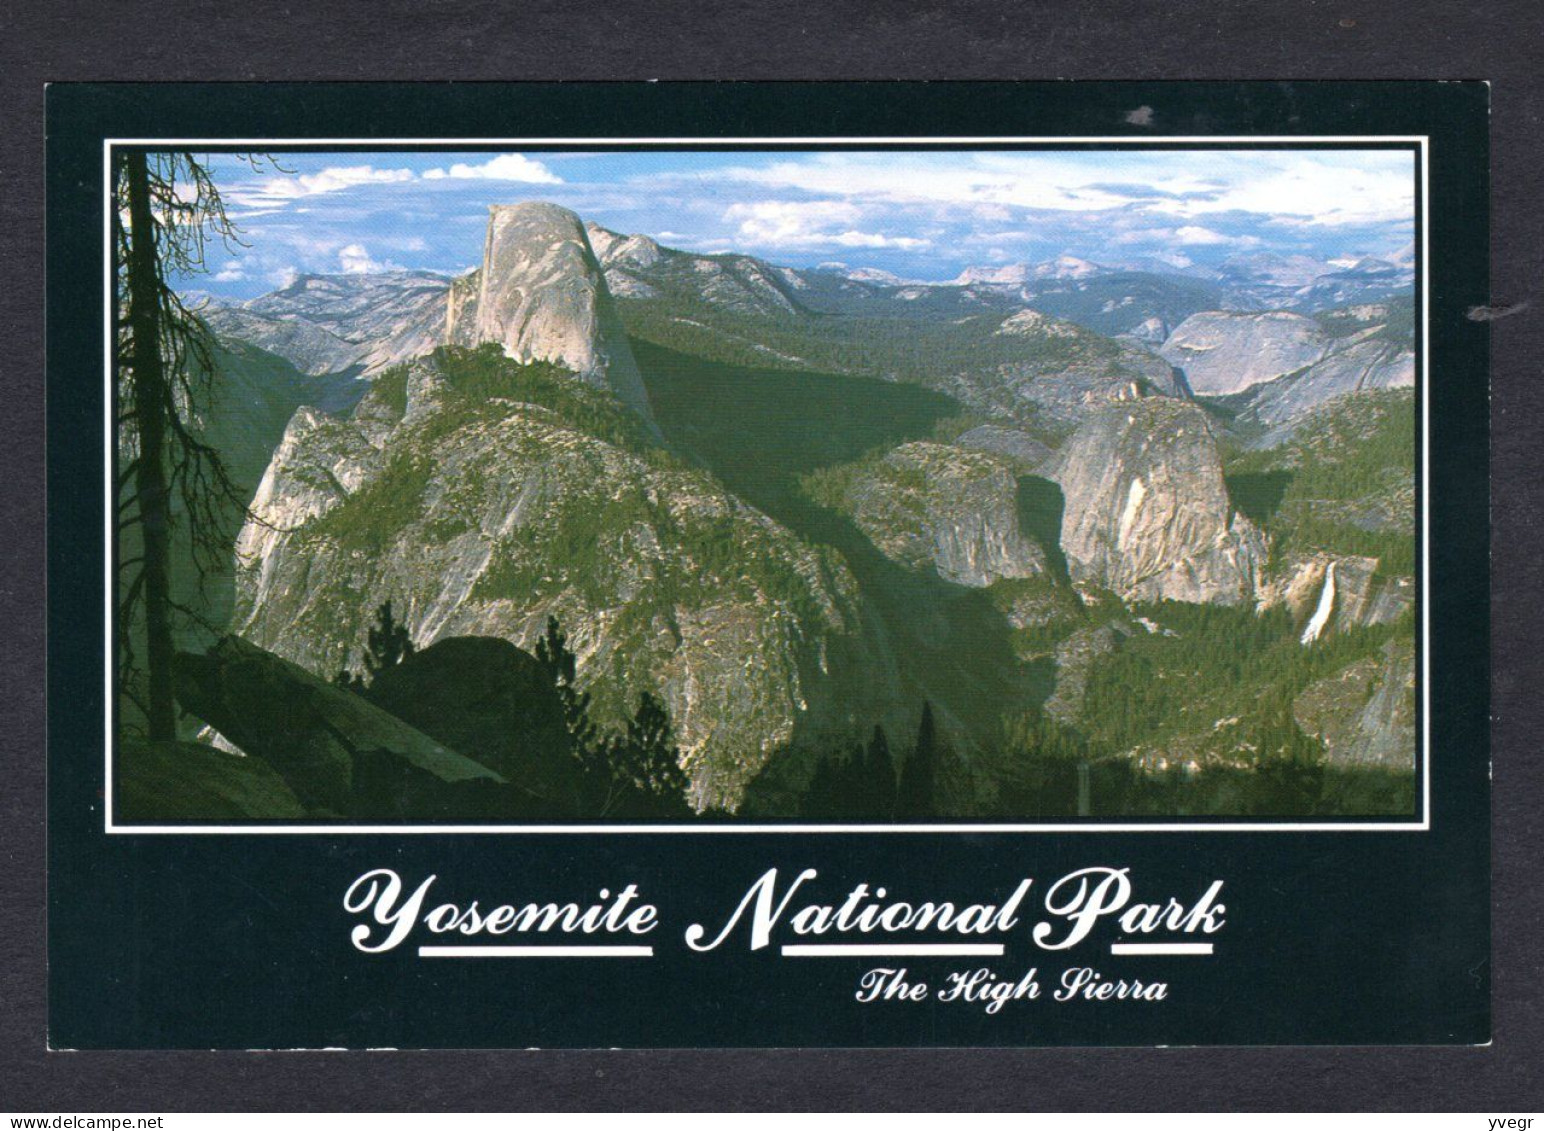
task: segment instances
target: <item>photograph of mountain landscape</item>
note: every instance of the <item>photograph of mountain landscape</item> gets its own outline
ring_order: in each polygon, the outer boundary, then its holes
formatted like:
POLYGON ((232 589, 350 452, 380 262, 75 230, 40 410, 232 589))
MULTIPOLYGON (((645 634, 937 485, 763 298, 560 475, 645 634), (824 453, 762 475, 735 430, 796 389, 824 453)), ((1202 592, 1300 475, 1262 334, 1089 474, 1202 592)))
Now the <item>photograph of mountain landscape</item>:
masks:
POLYGON ((1300 147, 500 150, 111 151, 109 216, 118 526, 111 571, 116 602, 112 820, 127 825, 840 825, 1410 818, 1418 812, 1418 152, 1407 145, 1317 146, 1300 147))

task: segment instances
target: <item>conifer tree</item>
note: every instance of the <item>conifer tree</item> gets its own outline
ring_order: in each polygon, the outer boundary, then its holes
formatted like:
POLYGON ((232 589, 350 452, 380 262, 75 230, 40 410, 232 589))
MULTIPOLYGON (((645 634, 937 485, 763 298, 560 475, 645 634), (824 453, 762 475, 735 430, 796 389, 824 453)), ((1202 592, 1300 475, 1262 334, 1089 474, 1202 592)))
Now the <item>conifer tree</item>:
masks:
POLYGON ((363 659, 364 674, 356 677, 345 668, 332 679, 335 685, 357 693, 367 690, 381 672, 400 663, 415 652, 408 629, 394 619, 391 600, 377 607, 375 624, 368 632, 366 649, 363 659))
POLYGON ((936 729, 930 703, 925 700, 915 746, 906 762, 901 775, 897 798, 897 814, 912 819, 931 816, 935 810, 935 794, 939 753, 936 729))
POLYGON ((862 759, 865 781, 868 792, 867 805, 868 815, 884 819, 892 819, 895 814, 897 795, 897 785, 894 764, 890 752, 887 738, 881 725, 876 724, 862 759))
POLYGON ((593 759, 597 744, 597 732, 589 714, 591 695, 577 687, 577 657, 568 645, 567 638, 555 616, 549 616, 543 637, 536 644, 536 655, 557 690, 575 756, 587 766, 593 759))
POLYGON ((408 629, 394 619, 391 600, 387 600, 377 610, 376 624, 369 630, 364 665, 371 682, 381 672, 400 663, 415 652, 408 629))
POLYGON ((621 805, 630 815, 659 818, 688 816, 691 812, 685 798, 689 782, 679 763, 679 755, 668 714, 662 702, 649 691, 640 694, 638 709, 626 724, 625 733, 608 744, 607 757, 613 778, 625 788, 626 796, 621 799, 621 805))
MULTIPOLYGON (((212 239, 236 247, 241 241, 206 164, 191 153, 119 147, 113 150, 111 218, 115 284, 114 355, 120 447, 118 472, 118 530, 133 537, 120 563, 118 689, 143 710, 149 739, 168 742, 177 736, 172 664, 176 618, 204 623, 199 612, 174 592, 172 562, 173 529, 179 523, 185 529, 199 581, 220 571, 231 550, 223 535, 227 513, 251 516, 219 453, 199 437, 197 420, 206 407, 215 372, 213 335, 174 288, 178 279, 205 271, 205 248, 212 239), (139 695, 139 639, 143 639, 143 700, 139 695)), ((256 168, 262 159, 247 157, 256 168)))
POLYGON ((830 814, 831 796, 836 787, 836 776, 835 767, 829 756, 822 756, 818 761, 807 785, 799 800, 799 816, 807 820, 824 821, 830 814))

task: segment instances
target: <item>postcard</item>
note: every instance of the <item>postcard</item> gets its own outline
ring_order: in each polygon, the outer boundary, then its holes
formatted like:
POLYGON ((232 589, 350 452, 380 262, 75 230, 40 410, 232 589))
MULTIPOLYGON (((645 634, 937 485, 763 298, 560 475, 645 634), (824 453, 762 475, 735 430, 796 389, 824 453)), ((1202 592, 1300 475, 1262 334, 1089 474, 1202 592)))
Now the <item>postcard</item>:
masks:
POLYGON ((1198 84, 953 85, 59 86, 50 89, 51 1014, 53 1047, 600 1047, 1482 1043, 1488 1040, 1487 328, 1464 313, 1486 285, 1485 87, 1473 84, 1198 84))

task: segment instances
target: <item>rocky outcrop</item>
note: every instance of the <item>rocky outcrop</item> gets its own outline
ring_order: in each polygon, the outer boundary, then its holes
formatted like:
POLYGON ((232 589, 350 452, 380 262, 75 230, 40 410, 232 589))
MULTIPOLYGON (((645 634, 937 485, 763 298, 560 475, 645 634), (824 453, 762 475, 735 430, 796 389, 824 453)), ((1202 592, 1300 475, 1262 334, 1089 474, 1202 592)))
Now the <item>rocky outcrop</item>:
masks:
POLYGON ((1003 462, 990 455, 930 442, 913 442, 856 467, 844 491, 843 509, 886 556, 913 569, 931 570, 947 581, 978 588, 1003 579, 1034 577, 1046 571, 1045 551, 1019 529, 1017 479, 1003 462))
POLYGON ((1003 337, 1010 342, 1023 345, 1023 359, 942 374, 929 383, 982 414, 1009 420, 1030 420, 1070 429, 1101 405, 1153 393, 1185 398, 1189 392, 1172 367, 1146 350, 1116 343, 1067 322, 1049 320, 1020 323, 1017 331, 1003 337))
POLYGON ((665 251, 657 241, 646 235, 621 235, 589 222, 585 226, 593 251, 601 264, 609 273, 614 267, 636 271, 646 271, 654 267, 665 255, 665 251))
POLYGON ((995 333, 999 335, 1031 337, 1050 337, 1073 338, 1078 336, 1078 330, 1073 324, 1052 318, 1033 309, 1026 308, 1005 319, 995 333))
POLYGON ((606 388, 646 420, 652 420, 646 393, 623 328, 579 217, 569 210, 542 201, 492 207, 475 301, 462 301, 457 318, 447 323, 446 336, 454 341, 498 343, 508 357, 521 361, 541 360, 560 364, 598 387, 606 388))
MULTIPOLYGON (((770 754, 833 707, 832 673, 867 672, 874 666, 853 654, 858 622, 856 583, 834 552, 813 549, 707 477, 653 448, 630 448, 578 428, 554 410, 510 400, 471 401, 433 361, 410 366, 401 396, 380 382, 347 420, 299 412, 267 473, 242 536, 235 624, 238 633, 316 672, 358 667, 373 610, 389 599, 420 649, 452 636, 492 636, 531 650, 550 616, 558 617, 579 657, 580 683, 594 693, 596 715, 613 726, 630 714, 644 689, 660 695, 669 710, 697 806, 735 809, 747 784, 770 754)), ((847 687, 844 711, 867 694, 847 687)))
POLYGON ((1286 606, 1302 629, 1302 643, 1311 643, 1328 634, 1354 628, 1393 623, 1410 607, 1414 598, 1414 580, 1407 577, 1378 578, 1378 559, 1351 555, 1320 553, 1289 560, 1261 586, 1257 599, 1260 611, 1286 606))
POLYGON ((344 690, 328 684, 297 665, 241 639, 227 636, 206 654, 177 653, 175 667, 178 703, 247 755, 260 758, 277 771, 293 794, 309 808, 362 816, 370 774, 382 764, 449 784, 479 781, 500 785, 505 779, 487 767, 437 743, 399 719, 344 690))
POLYGON ((1019 471, 1026 474, 1036 472, 1051 454, 1051 448, 1023 431, 996 425, 980 425, 965 432, 956 438, 955 444, 960 447, 988 452, 1006 459, 1019 471))
POLYGON ((1035 264, 1017 263, 995 266, 968 266, 952 283, 957 286, 981 285, 986 286, 1019 287, 1036 280, 1055 279, 1086 279, 1105 272, 1107 268, 1071 255, 1062 255, 1054 259, 1035 264))
POLYGON ((1161 317, 1153 316, 1145 319, 1126 332, 1124 336, 1131 340, 1156 346, 1164 342, 1170 334, 1170 327, 1161 317))
POLYGON ((1053 689, 1043 708, 1048 718, 1057 723, 1070 726, 1077 722, 1085 701, 1088 679, 1096 662, 1115 648, 1118 633, 1113 625, 1105 624, 1077 630, 1056 645, 1054 652, 1055 678, 1053 689))
POLYGON ((1360 659, 1340 671, 1311 684, 1293 702, 1293 717, 1304 732, 1323 741, 1328 761, 1335 766, 1409 771, 1414 769, 1416 745, 1414 652, 1410 640, 1390 640, 1376 656, 1360 659))
POLYGON ((447 296, 444 327, 441 334, 447 344, 462 346, 476 345, 475 328, 477 321, 477 308, 482 286, 482 271, 480 266, 453 280, 447 296))
POLYGON ((1155 397, 1108 405, 1094 412, 1047 468, 1062 488, 1065 502, 1061 541, 1073 581, 1087 581, 1111 589, 1126 600, 1175 600, 1200 603, 1238 604, 1253 597, 1265 553, 1264 537, 1252 523, 1232 510, 1214 437, 1204 412, 1188 402, 1155 397))
POLYGON ((285 359, 301 373, 313 376, 344 371, 359 365, 364 352, 360 343, 348 341, 312 322, 296 317, 273 317, 240 307, 212 306, 202 312, 203 321, 225 341, 246 343, 285 359))
POLYGON ((1213 311, 1193 314, 1178 326, 1158 350, 1160 356, 1183 371, 1191 390, 1198 395, 1222 395, 1240 392, 1252 386, 1305 368, 1324 357, 1331 343, 1313 319, 1287 312, 1239 313, 1213 311))
MULTIPOLYGON (((810 274, 777 267, 753 257, 739 254, 703 255, 665 247, 646 235, 623 235, 592 223, 585 226, 595 254, 604 269, 608 285, 614 294, 629 299, 669 298, 690 305, 700 304, 741 315, 787 315, 800 309, 792 295, 811 288, 810 274)), ((828 287, 837 283, 863 294, 864 288, 855 283, 827 278, 818 280, 828 287)))
POLYGON ((1242 420, 1259 422, 1271 430, 1254 446, 1265 447, 1278 445, 1290 437, 1293 424, 1333 399, 1368 390, 1413 387, 1415 378, 1415 358, 1412 349, 1378 337, 1359 337, 1331 351, 1326 357, 1300 372, 1284 376, 1254 388, 1248 408, 1240 416, 1242 420))

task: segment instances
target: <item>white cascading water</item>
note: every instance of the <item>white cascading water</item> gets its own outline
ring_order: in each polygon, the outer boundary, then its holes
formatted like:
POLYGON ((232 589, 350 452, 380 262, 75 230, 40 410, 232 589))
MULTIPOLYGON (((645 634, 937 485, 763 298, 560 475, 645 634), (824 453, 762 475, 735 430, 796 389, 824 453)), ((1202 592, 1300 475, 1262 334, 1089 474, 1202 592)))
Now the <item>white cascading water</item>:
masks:
POLYGON ((1335 596, 1335 562, 1331 562, 1327 567, 1324 585, 1316 611, 1305 628, 1300 639, 1301 645, 1309 645, 1315 642, 1324 630, 1333 611, 1335 596))

